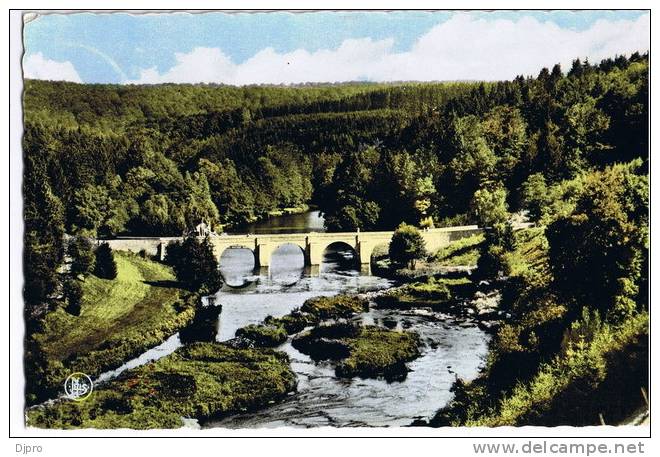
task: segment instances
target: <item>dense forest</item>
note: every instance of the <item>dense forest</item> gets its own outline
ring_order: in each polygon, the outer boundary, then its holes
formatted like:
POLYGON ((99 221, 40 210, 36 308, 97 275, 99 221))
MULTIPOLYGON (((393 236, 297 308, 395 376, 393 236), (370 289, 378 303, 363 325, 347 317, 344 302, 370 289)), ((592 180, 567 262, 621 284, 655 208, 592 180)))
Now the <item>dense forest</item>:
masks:
POLYGON ((295 86, 154 85, 96 85, 26 80, 24 96, 24 169, 26 302, 39 304, 55 287, 53 273, 62 260, 63 233, 98 236, 131 235, 178 235, 203 219, 217 226, 241 225, 276 209, 314 203, 324 213, 328 230, 391 229, 402 223, 438 226, 477 222, 474 211, 475 197, 487 192, 503 196, 510 210, 528 209, 532 218, 540 218, 548 205, 543 196, 586 173, 637 160, 634 173, 644 176, 648 171, 648 55, 635 53, 594 64, 576 58, 569 70, 556 65, 542 69, 536 77, 520 76, 511 81, 493 82, 311 84, 295 86))

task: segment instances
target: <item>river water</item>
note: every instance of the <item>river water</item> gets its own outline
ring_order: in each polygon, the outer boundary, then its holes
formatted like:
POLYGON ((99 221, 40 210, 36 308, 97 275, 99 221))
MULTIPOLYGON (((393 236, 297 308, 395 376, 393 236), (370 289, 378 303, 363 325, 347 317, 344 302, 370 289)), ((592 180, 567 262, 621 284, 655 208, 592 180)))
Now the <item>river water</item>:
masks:
MULTIPOLYGON (((297 377, 297 391, 278 403, 256 412, 241 414, 206 423, 203 427, 250 428, 287 426, 300 427, 329 426, 406 426, 416 419, 428 419, 451 399, 450 388, 456 378, 471 379, 476 377, 486 355, 489 336, 472 321, 424 309, 410 311, 377 309, 372 307, 370 311, 354 318, 362 323, 418 332, 423 343, 422 355, 408 364, 410 371, 403 381, 389 382, 383 379, 336 379, 332 362, 315 362, 292 347, 289 340, 277 349, 287 352, 292 361, 291 366, 297 377)), ((314 296, 369 292, 393 287, 390 280, 362 273, 352 262, 351 249, 339 245, 330 247, 318 271, 305 268, 302 250, 295 245, 284 245, 273 253, 270 269, 255 270, 253 253, 245 249, 227 249, 220 260, 220 268, 226 283, 212 300, 222 306, 218 321, 217 341, 225 341, 234 337, 237 329, 249 324, 262 322, 268 315, 279 317, 302 305, 305 300, 314 296)), ((322 229, 323 221, 318 211, 285 217, 285 222, 276 217, 248 227, 249 233, 272 233, 287 231, 303 232, 322 229)), ((121 372, 171 353, 182 344, 176 334, 162 344, 119 368, 101 376, 98 381, 111 379, 121 372)))
MULTIPOLYGON (((373 309, 355 319, 361 323, 414 331, 420 335, 423 345, 421 357, 408 364, 410 371, 404 381, 390 382, 383 379, 336 379, 333 362, 315 362, 292 347, 289 340, 278 348, 289 355, 298 381, 297 391, 281 402, 259 411, 232 416, 205 424, 205 427, 245 428, 291 426, 296 427, 331 426, 406 426, 416 419, 428 419, 451 399, 450 388, 457 376, 466 379, 475 378, 486 354, 489 337, 472 322, 428 310, 387 310, 373 309)), ((302 305, 305 300, 313 296, 372 291, 392 287, 392 281, 374 276, 361 274, 350 261, 352 252, 341 245, 330 247, 318 272, 305 270, 302 249, 292 245, 284 245, 274 252, 269 271, 255 272, 251 251, 238 249, 226 251, 221 260, 221 270, 228 284, 214 298, 222 307, 218 325, 218 341, 233 338, 237 329, 251 323, 259 323, 268 315, 281 316, 302 305)), ((320 230, 324 224, 317 211, 300 215, 287 216, 285 221, 271 219, 249 227, 249 233, 277 233, 283 227, 288 231, 302 232, 320 230)))

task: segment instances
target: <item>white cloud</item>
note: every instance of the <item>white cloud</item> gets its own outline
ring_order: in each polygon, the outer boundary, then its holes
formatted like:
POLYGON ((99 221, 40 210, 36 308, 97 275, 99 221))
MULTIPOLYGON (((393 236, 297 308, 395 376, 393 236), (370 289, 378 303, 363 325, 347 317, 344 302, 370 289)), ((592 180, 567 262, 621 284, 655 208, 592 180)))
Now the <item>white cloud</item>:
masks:
POLYGON ((238 67, 232 63, 230 59, 219 48, 209 48, 199 47, 194 49, 189 54, 181 53, 174 53, 177 63, 163 74, 159 73, 156 67, 149 68, 141 71, 139 79, 134 81, 128 81, 129 83, 150 84, 169 82, 176 83, 201 83, 224 82, 233 81, 238 67))
POLYGON ((564 29, 551 22, 543 23, 531 17, 524 17, 517 21, 476 19, 467 14, 457 14, 447 21, 434 27, 419 38, 408 52, 394 52, 394 39, 376 40, 369 38, 345 40, 337 49, 312 52, 301 49, 281 54, 270 48, 264 49, 242 63, 236 64, 218 48, 195 48, 189 53, 176 53, 176 65, 161 74, 156 68, 142 70, 139 79, 125 82, 146 84, 168 82, 245 84, 264 83, 333 82, 362 80, 379 81, 414 80, 457 80, 466 79, 489 80, 511 79, 519 74, 537 74, 541 68, 559 62, 567 70, 575 57, 588 58, 593 62, 619 54, 629 54, 635 51, 646 51, 649 47, 650 16, 646 14, 635 20, 600 20, 584 31, 564 29))
POLYGON ((67 81, 81 83, 83 82, 72 63, 68 61, 61 62, 52 60, 45 58, 41 52, 24 57, 23 68, 25 78, 58 81, 67 81))

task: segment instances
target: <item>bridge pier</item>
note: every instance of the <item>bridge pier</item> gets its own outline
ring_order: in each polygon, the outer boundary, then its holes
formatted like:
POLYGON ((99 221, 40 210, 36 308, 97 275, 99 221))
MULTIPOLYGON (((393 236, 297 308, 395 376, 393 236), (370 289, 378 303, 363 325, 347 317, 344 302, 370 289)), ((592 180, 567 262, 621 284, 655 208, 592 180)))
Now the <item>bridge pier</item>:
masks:
POLYGON ((165 243, 161 241, 158 246, 157 251, 157 255, 159 259, 161 262, 165 260, 166 250, 166 245, 165 243))
POLYGON ((310 276, 314 277, 319 276, 320 272, 320 265, 307 265, 304 267, 304 271, 303 271, 305 276, 310 276))
POLYGON ((260 242, 256 242, 255 255, 255 265, 259 267, 269 267, 270 263, 271 253, 272 255, 273 246, 269 243, 260 242))
POLYGON ((323 256, 324 246, 320 243, 315 242, 311 242, 307 240, 305 252, 305 266, 320 266, 323 260, 323 256))

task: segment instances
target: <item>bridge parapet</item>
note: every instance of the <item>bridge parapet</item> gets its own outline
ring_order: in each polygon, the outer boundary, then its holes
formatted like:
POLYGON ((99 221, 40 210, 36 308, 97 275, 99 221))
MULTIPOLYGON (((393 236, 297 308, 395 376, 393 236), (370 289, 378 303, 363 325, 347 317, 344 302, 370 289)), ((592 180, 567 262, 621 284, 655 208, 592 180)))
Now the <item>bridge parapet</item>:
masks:
MULTIPOLYGON (((318 232, 283 234, 257 234, 212 236, 210 239, 214 249, 214 253, 218 259, 226 249, 238 247, 250 249, 255 257, 255 265, 261 267, 269 267, 272 254, 277 248, 284 244, 294 244, 300 247, 304 254, 306 266, 320 265, 325 251, 329 245, 340 242, 349 245, 356 253, 361 264, 369 264, 374 249, 379 245, 389 243, 394 231, 357 232, 318 232)), ((144 250, 148 255, 157 256, 162 260, 165 256, 168 244, 182 239, 182 237, 144 237, 140 238, 120 238, 105 240, 113 250, 124 250, 138 253, 144 250)), ((483 230, 474 225, 421 230, 421 232, 429 251, 434 251, 447 245, 456 240, 482 232, 483 230)))

